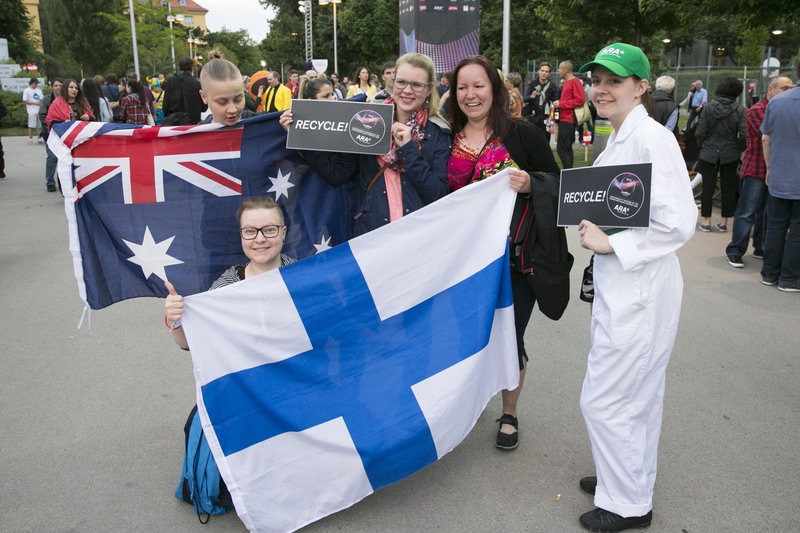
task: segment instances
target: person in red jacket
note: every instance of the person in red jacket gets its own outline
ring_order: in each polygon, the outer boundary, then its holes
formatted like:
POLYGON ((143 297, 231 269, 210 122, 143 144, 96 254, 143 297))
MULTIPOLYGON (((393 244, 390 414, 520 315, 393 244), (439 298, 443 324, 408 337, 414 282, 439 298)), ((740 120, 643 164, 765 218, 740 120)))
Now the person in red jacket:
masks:
POLYGON ((574 158, 572 145, 575 141, 575 126, 574 109, 582 106, 586 100, 586 95, 581 81, 573 75, 573 63, 568 60, 560 63, 558 69, 559 76, 565 81, 559 100, 555 101, 554 105, 559 111, 557 146, 557 152, 562 164, 563 169, 573 168, 574 158))

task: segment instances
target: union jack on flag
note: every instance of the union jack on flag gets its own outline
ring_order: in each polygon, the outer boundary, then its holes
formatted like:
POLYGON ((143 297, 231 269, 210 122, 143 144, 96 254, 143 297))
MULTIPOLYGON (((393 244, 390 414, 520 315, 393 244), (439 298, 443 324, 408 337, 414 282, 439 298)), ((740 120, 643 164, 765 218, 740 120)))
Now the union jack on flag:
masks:
POLYGON ((205 291, 228 266, 247 262, 242 252, 234 211, 243 198, 255 195, 270 195, 283 207, 288 231, 283 253, 300 259, 331 247, 347 239, 347 187, 331 187, 314 173, 293 150, 285 149, 285 131, 279 126, 277 113, 246 119, 233 128, 216 124, 170 127, 147 127, 91 122, 70 122, 54 125, 48 144, 59 159, 58 174, 64 196, 75 273, 81 298, 94 310, 127 298, 146 296, 165 297, 164 281, 169 281, 184 295, 205 291))

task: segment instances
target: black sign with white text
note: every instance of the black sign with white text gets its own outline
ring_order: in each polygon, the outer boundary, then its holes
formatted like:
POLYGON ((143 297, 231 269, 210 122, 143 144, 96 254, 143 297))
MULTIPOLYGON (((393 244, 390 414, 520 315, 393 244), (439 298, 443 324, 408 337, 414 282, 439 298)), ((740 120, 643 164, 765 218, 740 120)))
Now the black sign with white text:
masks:
POLYGON ((286 148, 381 155, 389 153, 394 105, 343 101, 321 100, 293 100, 291 108, 293 120, 288 132, 286 148))
POLYGON ((649 227, 652 163, 623 165, 590 167, 562 170, 561 175, 557 226, 567 226, 578 225, 585 218, 600 227, 615 228, 649 227))

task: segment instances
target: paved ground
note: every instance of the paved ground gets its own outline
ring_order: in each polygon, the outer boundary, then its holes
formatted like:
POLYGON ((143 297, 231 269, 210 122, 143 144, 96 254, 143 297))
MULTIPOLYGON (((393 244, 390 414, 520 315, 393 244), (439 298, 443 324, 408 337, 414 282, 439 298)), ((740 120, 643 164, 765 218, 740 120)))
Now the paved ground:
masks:
MULTIPOLYGON (((83 308, 75 287, 61 196, 44 190, 44 147, 28 145, 24 137, 4 138, 8 179, 0 181, 0 314, 0 363, 0 532, 244 531, 235 514, 213 518, 208 526, 199 526, 191 507, 173 499, 182 460, 183 422, 194 401, 190 357, 175 347, 163 325, 163 302, 156 299, 130 300, 91 314, 91 329, 75 330, 83 308)), ((686 287, 680 333, 669 369, 652 532, 800 531, 796 508, 800 506, 798 446, 800 439, 800 329, 800 294, 787 294, 759 284, 760 262, 747 255, 745 269, 731 269, 724 260, 725 234, 699 234, 680 251, 686 287)), ((500 403, 496 397, 464 443, 437 464, 303 530, 310 532, 513 531, 578 532, 577 515, 592 508, 591 499, 578 490, 577 479, 593 472, 589 443, 577 403, 588 350, 588 307, 575 297, 563 318, 554 323, 536 311, 526 336, 533 356, 520 406, 521 446, 508 454, 492 447, 500 403)), ((576 260, 572 286, 576 288, 589 255, 578 247, 575 232, 569 233, 576 260)))

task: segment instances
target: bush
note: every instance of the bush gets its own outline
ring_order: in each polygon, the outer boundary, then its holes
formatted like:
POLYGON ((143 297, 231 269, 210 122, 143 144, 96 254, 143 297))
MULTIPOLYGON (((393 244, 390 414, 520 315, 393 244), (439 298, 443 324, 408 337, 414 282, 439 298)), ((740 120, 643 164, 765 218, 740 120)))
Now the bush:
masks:
POLYGON ((27 127, 27 113, 26 106, 22 101, 22 97, 21 93, 9 91, 0 91, 0 97, 8 110, 8 114, 0 121, 0 127, 27 127))

